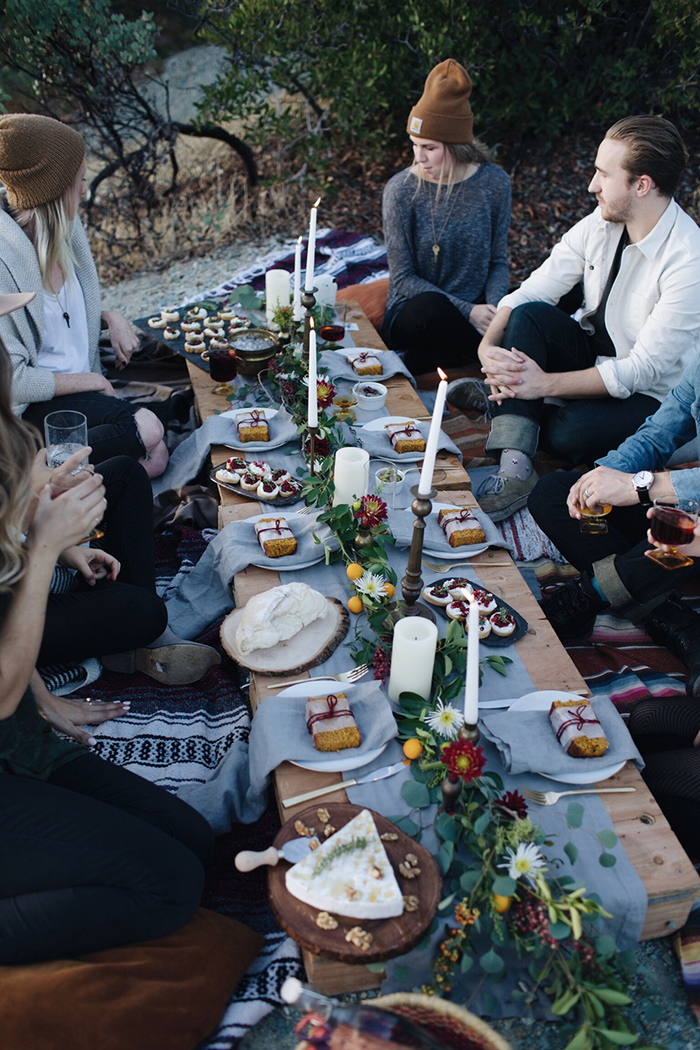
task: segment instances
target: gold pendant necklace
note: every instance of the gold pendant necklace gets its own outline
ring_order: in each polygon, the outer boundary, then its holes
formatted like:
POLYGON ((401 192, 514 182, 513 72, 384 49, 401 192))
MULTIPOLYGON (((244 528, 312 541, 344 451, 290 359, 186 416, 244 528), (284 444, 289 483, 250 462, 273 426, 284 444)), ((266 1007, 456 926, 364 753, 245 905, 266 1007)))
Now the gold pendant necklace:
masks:
POLYGON ((435 200, 431 198, 430 203, 430 212, 433 241, 432 250, 436 264, 437 264, 440 248, 440 241, 453 212, 462 184, 460 183, 459 188, 453 192, 453 201, 447 216, 444 221, 441 229, 439 235, 436 235, 435 228, 435 200))

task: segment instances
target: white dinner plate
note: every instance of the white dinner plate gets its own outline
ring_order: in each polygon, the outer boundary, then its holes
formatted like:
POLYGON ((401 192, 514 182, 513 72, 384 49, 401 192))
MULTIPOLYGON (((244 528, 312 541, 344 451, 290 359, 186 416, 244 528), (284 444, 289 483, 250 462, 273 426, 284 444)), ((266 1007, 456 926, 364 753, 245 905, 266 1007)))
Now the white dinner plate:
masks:
MULTIPOLYGON (((430 422, 417 420, 413 417, 405 416, 384 416, 372 419, 362 425, 362 431, 382 432, 386 425, 394 423, 404 423, 413 422, 420 431, 423 438, 427 441, 430 422)), ((372 458, 383 459, 391 464, 416 463, 424 459, 425 451, 404 453, 399 454, 395 453, 387 438, 387 453, 383 456, 378 456, 371 452, 372 458)), ((363 377, 369 380, 373 377, 363 377)))
MULTIPOLYGON (((423 549, 423 553, 447 561, 460 561, 469 559, 489 549, 489 543, 475 545, 464 545, 456 548, 450 547, 446 537, 444 539, 444 545, 431 544, 427 538, 428 532, 426 528, 423 549)), ((437 520, 437 515, 441 509, 452 509, 455 504, 441 503, 432 503, 432 512, 437 520)), ((409 507, 404 509, 405 513, 413 514, 412 509, 409 507)))
MULTIPOLYGON (((554 700, 573 700, 578 701, 582 699, 580 695, 558 690, 545 690, 532 692, 517 699, 510 706, 509 710, 549 710, 554 700)), ((542 773, 538 774, 548 779, 576 785, 587 785, 608 779, 621 770, 627 762, 623 761, 591 770, 584 769, 580 772, 554 776, 542 773)))
POLYGON ((243 451, 262 452, 270 449, 279 447, 287 443, 291 438, 282 436, 275 438, 272 421, 278 412, 278 408, 253 406, 251 410, 238 408, 220 415, 224 418, 231 418, 233 439, 223 442, 225 447, 243 451), (270 426, 270 442, 241 442, 236 440, 236 433, 235 418, 239 413, 254 410, 263 413, 270 426))
MULTIPOLYGON (((250 561, 251 565, 262 568, 281 572, 302 570, 323 561, 325 557, 325 547, 323 543, 317 545, 313 546, 318 548, 318 553, 311 558, 305 557, 299 553, 299 548, 294 554, 279 558, 268 558, 261 552, 260 560, 250 561)), ((309 523, 310 517, 292 512, 279 514, 284 517, 292 531, 295 520, 299 520, 304 523, 309 523)), ((275 516, 274 511, 270 511, 244 519, 252 524, 258 521, 275 516)), ((297 538, 298 546, 305 540, 297 538)))
MULTIPOLYGON (((350 749, 354 754, 340 753, 329 753, 328 757, 306 762, 289 760, 293 765, 313 771, 330 772, 343 772, 358 769, 369 763, 382 754, 388 745, 388 741, 380 747, 363 751, 361 744, 359 749, 350 749)), ((301 697, 308 698, 310 689, 317 690, 322 693, 325 689, 347 691, 351 686, 340 683, 333 679, 315 679, 282 690, 277 694, 278 698, 285 697, 290 698, 301 697)))

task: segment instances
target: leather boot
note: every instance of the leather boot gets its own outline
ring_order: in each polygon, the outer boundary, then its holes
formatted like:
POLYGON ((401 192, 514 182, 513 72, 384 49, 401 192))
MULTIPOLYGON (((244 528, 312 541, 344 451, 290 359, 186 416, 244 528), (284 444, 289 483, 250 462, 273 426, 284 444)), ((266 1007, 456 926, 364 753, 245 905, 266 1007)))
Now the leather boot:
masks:
POLYGON ((583 576, 547 593, 538 603, 560 639, 565 640, 582 639, 589 636, 593 628, 597 614, 610 607, 608 603, 602 599, 593 586, 589 577, 583 576))
POLYGON ((664 646, 686 665, 688 672, 686 687, 687 694, 692 697, 700 697, 700 615, 687 608, 675 596, 667 599, 653 610, 643 623, 646 633, 657 643, 664 646))

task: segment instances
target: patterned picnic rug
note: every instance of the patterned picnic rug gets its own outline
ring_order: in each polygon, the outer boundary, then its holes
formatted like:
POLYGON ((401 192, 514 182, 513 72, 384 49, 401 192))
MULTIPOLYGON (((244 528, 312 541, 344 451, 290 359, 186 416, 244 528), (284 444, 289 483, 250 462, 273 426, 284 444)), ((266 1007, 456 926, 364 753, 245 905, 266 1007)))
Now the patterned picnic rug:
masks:
MULTIPOLYGON (((130 713, 96 728, 96 753, 171 790, 206 779, 230 749, 247 745, 251 719, 249 704, 240 683, 236 664, 225 656, 219 644, 219 620, 197 639, 221 650, 224 662, 192 686, 162 687, 143 674, 123 675, 105 672, 97 683, 73 695, 132 702, 130 713)), ((281 825, 273 803, 256 823, 236 825, 230 833, 217 837, 214 857, 208 867, 203 904, 243 922, 265 936, 264 948, 236 989, 215 1035, 199 1050, 228 1050, 270 1010, 281 1003, 280 988, 287 976, 303 977, 298 948, 281 930, 268 905, 266 867, 245 875, 236 872, 233 861, 238 850, 267 848, 281 825)), ((191 528, 179 527, 160 533, 156 539, 157 574, 160 592, 195 564, 206 547, 205 535, 191 528)))

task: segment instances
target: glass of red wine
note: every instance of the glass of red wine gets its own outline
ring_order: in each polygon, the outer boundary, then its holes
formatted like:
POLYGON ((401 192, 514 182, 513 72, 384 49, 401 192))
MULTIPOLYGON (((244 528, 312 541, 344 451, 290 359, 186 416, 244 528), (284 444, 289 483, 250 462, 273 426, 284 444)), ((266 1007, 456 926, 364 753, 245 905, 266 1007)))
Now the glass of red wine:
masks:
POLYGON ((210 349, 201 353, 201 359, 209 363, 210 376, 217 384, 214 389, 215 394, 226 394, 230 393, 229 383, 237 377, 237 362, 236 351, 232 348, 222 349, 218 348, 210 349))
POLYGON ((676 549, 688 544, 694 539, 694 531, 698 518, 698 503, 691 499, 664 498, 655 500, 652 510, 650 530, 652 539, 668 548, 664 550, 656 548, 645 551, 645 556, 667 569, 675 569, 692 565, 693 559, 676 549))

